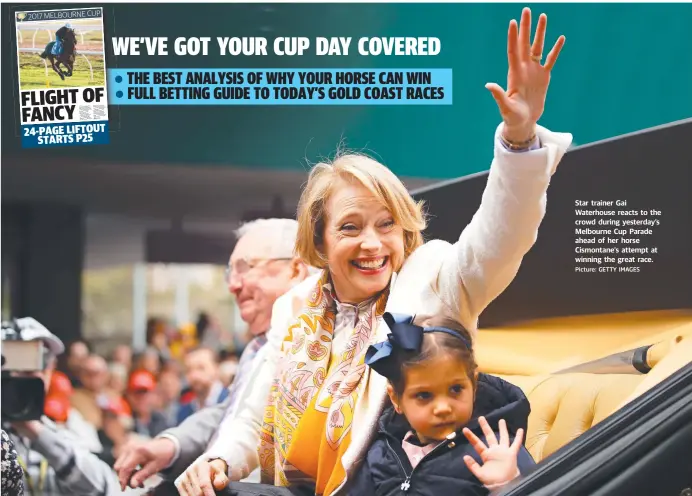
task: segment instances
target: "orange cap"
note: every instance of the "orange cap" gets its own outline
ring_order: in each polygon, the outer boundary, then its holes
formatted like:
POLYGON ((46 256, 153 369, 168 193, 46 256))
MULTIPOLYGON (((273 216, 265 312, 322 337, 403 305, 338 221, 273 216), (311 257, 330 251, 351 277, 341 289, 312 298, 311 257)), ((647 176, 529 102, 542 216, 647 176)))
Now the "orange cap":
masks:
POLYGON ((110 398, 104 410, 119 416, 125 416, 130 417, 132 416, 132 412, 130 407, 126 400, 120 396, 110 398))
POLYGON ((48 395, 55 394, 62 395, 67 397, 71 396, 73 392, 73 388, 70 379, 62 372, 58 371, 54 371, 52 374, 48 392, 48 395))
POLYGON ((128 382, 128 391, 132 392, 137 391, 153 391, 156 387, 156 380, 154 376, 151 372, 142 369, 133 372, 130 376, 128 382))
POLYGON ((44 407, 44 414, 57 423, 65 423, 69 417, 70 404, 69 400, 66 396, 57 394, 50 394, 45 398, 44 407))

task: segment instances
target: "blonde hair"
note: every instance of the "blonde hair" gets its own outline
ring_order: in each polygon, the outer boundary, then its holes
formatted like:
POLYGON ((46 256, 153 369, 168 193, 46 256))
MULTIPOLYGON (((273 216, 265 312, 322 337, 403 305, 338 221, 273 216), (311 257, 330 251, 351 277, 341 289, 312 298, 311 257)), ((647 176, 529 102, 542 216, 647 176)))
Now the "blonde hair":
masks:
POLYGON ((317 163, 312 169, 298 205, 298 231, 296 243, 296 252, 307 264, 321 268, 326 267, 326 257, 319 249, 323 244, 323 237, 327 213, 326 205, 337 184, 337 179, 359 183, 370 191, 391 213, 396 223, 403 228, 404 235, 404 253, 406 258, 423 243, 422 232, 426 226, 422 201, 416 202, 411 196, 404 185, 394 173, 382 164, 365 155, 349 153, 338 155, 333 161, 317 163))

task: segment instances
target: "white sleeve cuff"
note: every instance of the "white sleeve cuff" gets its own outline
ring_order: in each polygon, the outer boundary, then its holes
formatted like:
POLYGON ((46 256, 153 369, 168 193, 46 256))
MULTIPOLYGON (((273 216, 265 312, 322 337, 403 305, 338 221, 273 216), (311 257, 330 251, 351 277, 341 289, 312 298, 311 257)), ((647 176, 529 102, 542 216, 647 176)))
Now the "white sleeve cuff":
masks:
POLYGON ((170 468, 178 459, 180 455, 181 450, 179 441, 174 435, 163 433, 156 437, 161 438, 170 439, 173 443, 175 448, 174 456, 169 463, 164 469, 170 468))

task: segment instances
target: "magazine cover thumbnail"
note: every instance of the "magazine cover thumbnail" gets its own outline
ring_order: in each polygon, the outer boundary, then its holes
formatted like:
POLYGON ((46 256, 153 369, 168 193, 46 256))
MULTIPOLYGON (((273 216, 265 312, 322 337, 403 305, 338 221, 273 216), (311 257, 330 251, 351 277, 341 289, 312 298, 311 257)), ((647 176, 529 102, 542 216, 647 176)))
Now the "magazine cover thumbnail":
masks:
POLYGON ((74 9, 34 11, 20 11, 15 14, 17 45, 17 66, 20 101, 21 136, 22 146, 27 148, 71 145, 108 144, 108 111, 104 46, 103 10, 100 6, 74 9))

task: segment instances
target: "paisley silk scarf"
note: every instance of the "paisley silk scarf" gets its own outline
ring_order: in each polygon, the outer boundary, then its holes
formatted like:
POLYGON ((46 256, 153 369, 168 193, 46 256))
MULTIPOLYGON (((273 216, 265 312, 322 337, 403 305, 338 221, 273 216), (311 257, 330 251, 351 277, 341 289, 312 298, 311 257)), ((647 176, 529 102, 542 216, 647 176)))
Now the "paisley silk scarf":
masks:
POLYGON ((263 420, 260 438, 259 455, 263 483, 284 486, 304 483, 315 484, 317 495, 330 494, 344 481, 345 472, 340 459, 349 446, 354 412, 358 398, 368 381, 364 360, 371 334, 377 325, 377 319, 384 311, 388 295, 388 289, 360 310, 354 327, 343 331, 349 333, 344 351, 337 354, 332 352, 336 315, 336 305, 328 272, 325 271, 310 296, 289 327, 282 345, 282 357, 269 397, 263 420))

